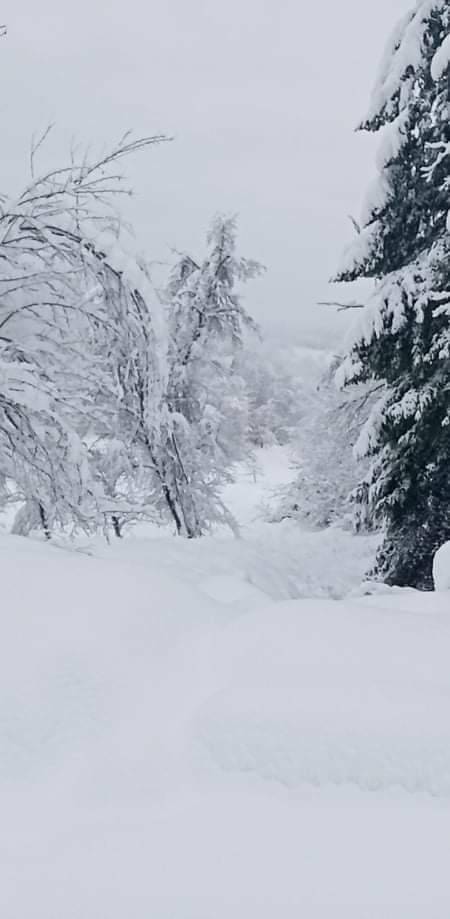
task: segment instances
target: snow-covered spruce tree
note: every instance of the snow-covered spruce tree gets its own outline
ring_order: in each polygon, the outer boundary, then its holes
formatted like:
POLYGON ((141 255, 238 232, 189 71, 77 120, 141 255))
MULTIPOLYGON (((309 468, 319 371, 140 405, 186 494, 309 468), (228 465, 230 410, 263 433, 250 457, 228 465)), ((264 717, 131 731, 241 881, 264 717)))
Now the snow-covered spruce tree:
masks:
POLYGON ((87 527, 97 525, 110 502, 92 472, 85 436, 102 414, 103 393, 115 388, 109 361, 126 315, 129 326, 137 298, 134 276, 129 282, 121 264, 113 266, 99 244, 105 237, 113 237, 117 248, 118 221, 111 207, 111 195, 122 190, 116 164, 123 156, 160 139, 150 138, 135 141, 126 136, 115 148, 95 161, 81 160, 37 178, 14 200, 1 196, 0 225, 0 477, 8 483, 9 497, 23 504, 15 529, 24 534, 38 524, 48 536, 54 526, 70 523, 87 527))
POLYGON ((374 573, 388 583, 430 588, 433 552, 450 536, 450 245, 449 233, 450 89, 450 0, 420 0, 397 28, 385 54, 368 116, 361 126, 362 130, 384 132, 378 163, 380 176, 365 209, 362 231, 345 258, 337 280, 352 281, 360 277, 373 278, 377 282, 357 340, 341 372, 342 382, 385 381, 386 387, 359 439, 359 452, 373 457, 370 473, 359 489, 360 512, 383 525, 385 533, 374 573))
MULTIPOLYGON (((241 303, 239 285, 258 274, 261 269, 257 263, 238 257, 236 253, 236 229, 234 220, 217 218, 208 236, 208 251, 204 261, 196 263, 190 256, 183 256, 173 270, 164 298, 166 310, 166 329, 159 339, 157 369, 148 360, 149 349, 138 345, 134 350, 133 371, 123 383, 123 403, 125 412, 132 424, 130 435, 139 461, 147 471, 147 499, 150 504, 157 503, 173 522, 178 533, 191 538, 199 536, 213 524, 221 522, 234 526, 234 522, 221 497, 223 487, 230 477, 230 466, 241 457, 246 444, 246 406, 241 403, 246 394, 239 378, 232 373, 232 351, 240 347, 244 328, 255 326, 241 303)), ((148 333, 148 321, 143 313, 141 333, 142 343, 148 333)))

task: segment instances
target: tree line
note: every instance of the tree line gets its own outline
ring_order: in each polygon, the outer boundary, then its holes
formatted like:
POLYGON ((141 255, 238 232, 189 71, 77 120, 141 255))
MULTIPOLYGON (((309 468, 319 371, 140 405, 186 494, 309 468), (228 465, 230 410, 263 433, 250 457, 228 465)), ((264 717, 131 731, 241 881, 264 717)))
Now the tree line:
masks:
POLYGON ((202 257, 183 253, 176 258, 161 289, 155 291, 148 262, 135 257, 120 215, 120 198, 125 192, 121 161, 165 142, 166 137, 125 137, 98 158, 73 154, 66 166, 38 175, 37 166, 46 134, 32 147, 30 180, 18 197, 0 197, 0 502, 17 507, 13 530, 24 535, 39 527, 48 539, 56 529, 122 534, 125 525, 143 517, 170 522, 177 534, 195 539, 217 523, 237 527, 222 498, 234 466, 259 445, 298 441, 299 469, 275 516, 292 516, 322 527, 348 518, 350 493, 355 529, 380 529, 382 538, 372 576, 393 584, 430 588, 433 553, 450 537, 450 215, 450 0, 420 0, 395 30, 384 56, 367 115, 359 128, 383 136, 377 161, 378 177, 334 281, 372 280, 373 291, 366 305, 360 304, 358 331, 348 356, 338 356, 315 393, 306 393, 292 373, 247 347, 248 338, 259 333, 243 302, 244 286, 263 272, 261 265, 238 254, 236 219, 220 216, 213 221, 202 257), (332 377, 344 391, 339 396, 332 377))

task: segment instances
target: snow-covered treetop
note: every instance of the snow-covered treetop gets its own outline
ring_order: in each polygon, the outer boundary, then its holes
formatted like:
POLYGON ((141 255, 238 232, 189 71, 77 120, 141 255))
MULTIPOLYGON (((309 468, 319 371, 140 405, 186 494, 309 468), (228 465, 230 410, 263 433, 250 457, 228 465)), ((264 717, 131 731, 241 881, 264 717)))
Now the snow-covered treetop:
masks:
POLYGON ((449 126, 450 0, 420 0, 397 26, 385 52, 367 116, 360 126, 361 130, 381 133, 381 143, 377 158, 377 174, 364 203, 360 220, 361 232, 345 251, 336 280, 351 281, 361 277, 379 278, 410 263, 447 231, 447 216, 449 208, 449 181, 450 143, 449 126))
POLYGON ((170 304, 171 322, 174 330, 172 337, 179 349, 182 339, 186 341, 185 351, 179 354, 179 367, 187 367, 193 348, 200 349, 205 336, 217 335, 221 338, 230 339, 236 343, 240 341, 245 327, 257 328, 245 309, 240 296, 239 285, 261 273, 264 269, 258 262, 236 256, 236 239, 237 231, 235 218, 218 216, 213 223, 207 238, 208 252, 206 259, 198 265, 189 255, 183 255, 173 271, 167 293, 170 304))
POLYGON ((437 48, 431 49, 429 40, 430 26, 433 21, 439 26, 441 20, 445 29, 445 21, 450 15, 448 0, 418 0, 415 6, 396 26, 386 48, 372 95, 368 112, 360 127, 371 130, 376 130, 383 124, 394 119, 407 107, 414 92, 414 78, 423 61, 431 53, 431 72, 434 80, 440 79, 449 65, 450 59, 450 44, 448 35, 441 33, 437 48))

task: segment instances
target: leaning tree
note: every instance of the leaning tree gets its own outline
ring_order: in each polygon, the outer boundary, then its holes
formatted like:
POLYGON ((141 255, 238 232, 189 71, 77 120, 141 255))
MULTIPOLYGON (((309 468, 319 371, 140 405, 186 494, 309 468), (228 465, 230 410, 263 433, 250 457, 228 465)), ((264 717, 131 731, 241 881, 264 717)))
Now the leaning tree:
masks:
POLYGON ((124 256, 120 244, 120 220, 113 205, 116 196, 124 193, 119 165, 123 157, 164 139, 156 136, 134 140, 126 135, 113 149, 95 159, 73 156, 68 166, 35 176, 36 155, 40 142, 31 150, 32 181, 18 197, 0 196, 0 475, 3 498, 23 502, 15 528, 23 533, 40 523, 48 536, 54 524, 75 523, 90 528, 114 508, 89 457, 89 441, 114 417, 117 400, 117 349, 121 350, 121 366, 131 359, 128 350, 129 330, 139 324, 145 298, 146 274, 124 256))
POLYGON ((246 444, 246 415, 242 404, 244 386, 233 372, 232 353, 241 346, 244 327, 255 326, 242 304, 240 285, 261 271, 258 263, 241 258, 236 252, 236 228, 234 219, 216 218, 208 237, 208 250, 204 259, 198 262, 189 256, 181 256, 162 295, 163 313, 156 352, 150 341, 156 327, 150 321, 145 300, 138 299, 136 306, 139 318, 130 331, 129 360, 118 362, 117 375, 121 389, 121 426, 133 455, 133 464, 140 469, 144 507, 158 507, 173 523, 177 533, 190 538, 199 536, 214 523, 224 522, 234 527, 234 522, 221 497, 224 484, 229 481, 231 464, 241 457, 246 444))

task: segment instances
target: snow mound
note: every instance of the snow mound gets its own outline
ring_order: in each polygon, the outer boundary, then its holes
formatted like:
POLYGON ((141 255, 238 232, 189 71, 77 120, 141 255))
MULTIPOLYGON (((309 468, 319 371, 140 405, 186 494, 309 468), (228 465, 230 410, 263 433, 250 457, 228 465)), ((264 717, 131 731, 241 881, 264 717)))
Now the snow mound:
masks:
POLYGON ((435 588, 435 590, 440 591, 450 590, 450 540, 442 545, 435 555, 433 565, 433 577, 435 588))

